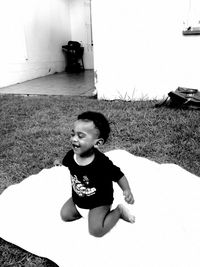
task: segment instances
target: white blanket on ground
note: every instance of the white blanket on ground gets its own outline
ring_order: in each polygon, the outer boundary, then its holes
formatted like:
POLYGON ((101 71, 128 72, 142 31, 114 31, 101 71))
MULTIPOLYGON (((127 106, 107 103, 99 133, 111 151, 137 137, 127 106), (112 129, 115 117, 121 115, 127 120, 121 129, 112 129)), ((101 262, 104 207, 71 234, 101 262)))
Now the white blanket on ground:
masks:
MULTIPOLYGON (((70 196, 71 188, 68 169, 62 166, 42 170, 39 174, 31 176, 20 183, 9 187, 0 196, 0 236, 4 239, 17 245, 37 255, 49 258, 55 262, 61 267, 100 267, 105 266, 114 267, 119 266, 134 267, 200 267, 200 181, 198 177, 173 164, 158 164, 149 160, 135 156, 122 150, 115 150, 107 153, 110 159, 124 171, 132 188, 136 204, 127 206, 136 217, 136 221, 133 225, 120 220, 110 233, 101 238, 92 237, 88 233, 87 218, 68 223, 61 221, 59 213, 63 204, 70 196)), ((124 202, 121 190, 115 185, 115 205, 119 202, 124 202)))

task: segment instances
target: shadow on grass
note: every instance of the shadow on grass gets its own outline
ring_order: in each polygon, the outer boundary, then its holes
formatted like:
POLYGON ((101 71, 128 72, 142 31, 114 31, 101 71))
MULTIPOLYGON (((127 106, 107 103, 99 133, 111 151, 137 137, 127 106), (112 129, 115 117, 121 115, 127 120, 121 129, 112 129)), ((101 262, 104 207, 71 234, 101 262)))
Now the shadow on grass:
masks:
POLYGON ((1 238, 0 239, 0 266, 3 267, 11 267, 9 266, 16 267, 58 267, 58 265, 46 258, 42 258, 35 255, 13 244, 8 242, 1 238))

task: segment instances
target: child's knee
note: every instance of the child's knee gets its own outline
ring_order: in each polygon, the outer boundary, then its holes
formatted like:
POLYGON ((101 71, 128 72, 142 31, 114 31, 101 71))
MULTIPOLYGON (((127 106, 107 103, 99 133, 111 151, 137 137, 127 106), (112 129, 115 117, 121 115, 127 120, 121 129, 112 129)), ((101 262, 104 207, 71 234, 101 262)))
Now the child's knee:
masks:
POLYGON ((73 212, 69 209, 68 210, 65 206, 61 209, 60 213, 61 219, 66 222, 68 222, 76 220, 81 218, 82 217, 79 213, 73 212))
POLYGON ((69 221, 69 216, 65 210, 65 209, 62 208, 60 212, 60 216, 63 221, 69 221))
POLYGON ((101 237, 105 234, 102 227, 92 226, 89 227, 89 232, 92 236, 97 237, 101 237))
POLYGON ((60 216, 63 221, 67 222, 72 220, 72 215, 70 214, 70 210, 69 210, 64 206, 63 206, 60 212, 60 216))

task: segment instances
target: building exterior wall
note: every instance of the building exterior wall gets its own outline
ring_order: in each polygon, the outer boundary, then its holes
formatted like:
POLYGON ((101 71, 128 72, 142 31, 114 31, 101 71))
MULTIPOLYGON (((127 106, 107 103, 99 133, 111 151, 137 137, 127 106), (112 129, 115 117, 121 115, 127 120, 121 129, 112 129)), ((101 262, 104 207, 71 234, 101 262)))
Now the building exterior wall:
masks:
POLYGON ((70 33, 69 0, 19 0, 1 0, 0 5, 0 30, 1 34, 0 51, 0 87, 10 85, 57 72, 63 71, 65 67, 65 59, 61 47, 71 38, 70 33))
POLYGON ((139 1, 127 0, 100 0, 92 0, 93 27, 94 49, 94 68, 97 73, 97 80, 96 87, 99 98, 112 99, 157 99, 165 97, 169 91, 174 90, 179 86, 200 89, 200 77, 199 73, 200 51, 200 35, 183 36, 182 32, 184 28, 189 25, 194 11, 200 15, 200 5, 197 0, 168 0, 164 1, 156 0, 143 0, 139 1))

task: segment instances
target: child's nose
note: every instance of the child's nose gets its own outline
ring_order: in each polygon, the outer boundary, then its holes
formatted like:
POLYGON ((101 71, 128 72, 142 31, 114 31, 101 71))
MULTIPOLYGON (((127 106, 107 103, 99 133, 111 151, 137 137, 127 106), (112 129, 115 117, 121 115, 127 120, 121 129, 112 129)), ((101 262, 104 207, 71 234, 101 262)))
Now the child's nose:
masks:
POLYGON ((71 141, 76 142, 78 141, 77 135, 73 135, 75 136, 71 136, 71 141))

